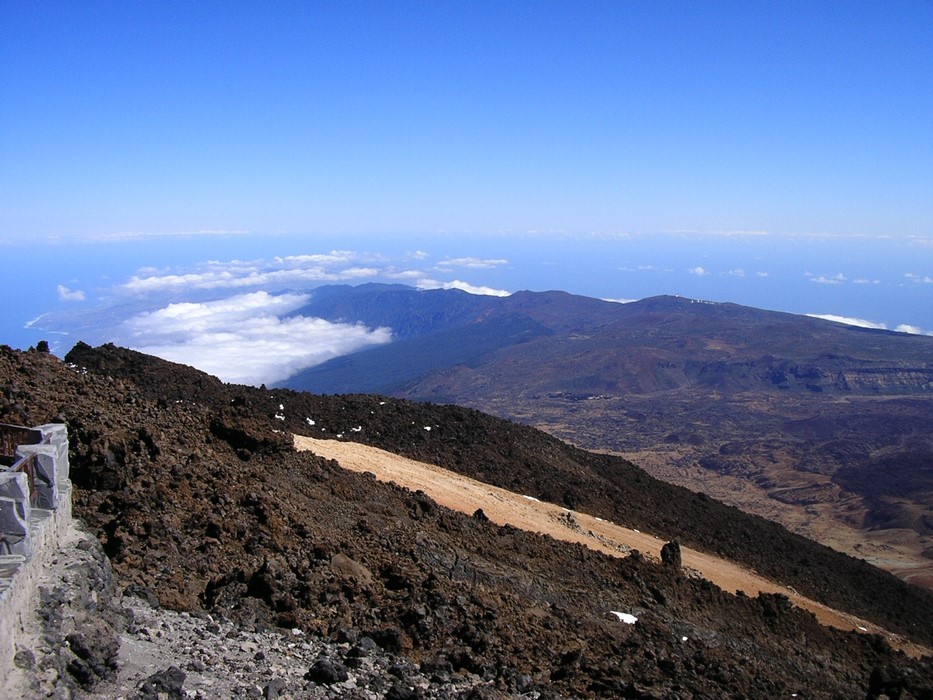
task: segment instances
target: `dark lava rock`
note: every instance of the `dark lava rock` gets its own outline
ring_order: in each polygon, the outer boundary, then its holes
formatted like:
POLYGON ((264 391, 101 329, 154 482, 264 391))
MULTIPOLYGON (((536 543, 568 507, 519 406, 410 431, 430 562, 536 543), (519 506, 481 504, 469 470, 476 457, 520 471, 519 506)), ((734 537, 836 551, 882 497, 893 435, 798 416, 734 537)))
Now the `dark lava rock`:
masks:
POLYGON ((341 682, 346 681, 349 677, 346 667, 338 662, 334 662, 326 658, 319 658, 311 667, 305 675, 305 679, 324 685, 330 685, 341 682))
POLYGON ((271 681, 263 687, 262 693, 262 697, 268 700, 276 700, 285 692, 287 687, 284 681, 276 679, 271 681))
POLYGON ((138 700, 183 700, 185 696, 183 685, 187 675, 179 668, 174 665, 168 668, 153 674, 139 684, 138 700))
POLYGON ((679 543, 674 540, 663 545, 660 553, 662 562, 665 565, 676 569, 680 569, 682 565, 681 549, 679 543))
POLYGON ((91 687, 100 679, 106 679, 114 673, 117 667, 117 659, 120 643, 112 627, 98 620, 91 618, 82 625, 82 629, 68 635, 66 639, 71 650, 77 658, 71 660, 66 668, 85 689, 91 687))

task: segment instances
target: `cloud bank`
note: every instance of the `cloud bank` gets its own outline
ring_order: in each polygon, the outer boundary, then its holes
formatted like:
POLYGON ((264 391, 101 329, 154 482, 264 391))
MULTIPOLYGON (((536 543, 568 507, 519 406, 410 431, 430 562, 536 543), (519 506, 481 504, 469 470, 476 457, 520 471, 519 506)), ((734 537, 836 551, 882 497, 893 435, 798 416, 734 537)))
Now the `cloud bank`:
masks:
POLYGON ((238 295, 219 301, 174 303, 153 311, 141 313, 125 321, 121 330, 126 334, 126 344, 137 350, 172 361, 194 366, 227 382, 256 385, 281 381, 303 369, 364 347, 391 341, 391 330, 386 328, 371 330, 361 325, 333 323, 321 319, 287 315, 306 302, 308 295, 292 294, 274 295, 261 291, 238 295))
POLYGON ((432 265, 425 265, 429 254, 417 250, 397 258, 390 258, 384 255, 342 250, 334 250, 324 254, 307 254, 252 260, 207 261, 188 270, 178 271, 143 268, 116 289, 117 294, 138 296, 231 290, 306 288, 335 283, 357 284, 366 281, 425 281, 424 288, 456 288, 476 294, 507 295, 505 291, 456 279, 447 282, 437 281, 435 277, 453 275, 455 270, 483 271, 509 264, 507 259, 484 259, 472 257, 446 258, 432 265))
POLYGON ((478 286, 459 280, 454 280, 450 282, 444 283, 429 279, 420 279, 417 283, 417 288, 422 290, 431 289, 444 289, 446 290, 455 289, 476 295, 481 295, 503 297, 511 296, 511 292, 486 286, 478 286))
POLYGON ((806 315, 810 317, 824 320, 858 327, 874 329, 886 330, 887 326, 885 324, 852 317, 847 317, 830 314, 815 314, 811 313, 806 315))
MULTIPOLYGON (((888 326, 885 324, 852 317, 848 317, 830 314, 811 314, 805 314, 810 317, 844 324, 864 328, 884 330, 888 330, 888 326)), ((907 324, 899 324, 893 330, 899 332, 917 335, 933 335, 933 331, 925 331, 916 326, 907 324)))

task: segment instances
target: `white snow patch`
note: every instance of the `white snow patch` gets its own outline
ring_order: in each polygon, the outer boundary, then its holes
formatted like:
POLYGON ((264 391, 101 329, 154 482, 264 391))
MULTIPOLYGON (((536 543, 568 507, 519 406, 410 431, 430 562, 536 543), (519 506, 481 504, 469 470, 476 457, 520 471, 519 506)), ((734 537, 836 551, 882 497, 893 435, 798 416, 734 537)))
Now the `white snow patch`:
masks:
POLYGON ((424 426, 424 430, 427 431, 429 431, 433 428, 430 426, 424 426))
POLYGON ((277 413, 276 413, 274 417, 278 420, 284 421, 285 420, 285 416, 283 414, 277 413))
POLYGON ((351 428, 351 432, 360 432, 362 431, 362 427, 360 426, 356 427, 351 428))
POLYGON ((621 612, 615 611, 610 611, 610 613, 618 617, 619 621, 623 622, 625 624, 635 624, 638 619, 637 617, 628 613, 621 612))
POLYGON ((306 418, 306 421, 309 426, 313 426, 315 425, 315 421, 311 418, 310 417, 306 418))
POLYGON ((529 495, 523 495, 523 498, 527 499, 531 501, 538 502, 540 503, 540 500, 536 498, 529 495))

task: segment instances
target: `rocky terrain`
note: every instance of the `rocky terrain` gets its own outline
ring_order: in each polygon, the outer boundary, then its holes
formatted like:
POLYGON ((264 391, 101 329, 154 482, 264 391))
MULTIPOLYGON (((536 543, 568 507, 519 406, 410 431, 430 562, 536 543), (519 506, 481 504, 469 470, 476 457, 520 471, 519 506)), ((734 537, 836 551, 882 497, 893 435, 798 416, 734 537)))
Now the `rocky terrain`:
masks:
POLYGON ((79 526, 74 526, 38 582, 43 606, 35 610, 25 638, 19 641, 14 675, 0 681, 0 693, 9 698, 80 697, 90 700, 129 697, 155 700, 170 698, 330 698, 335 696, 365 699, 491 697, 487 683, 474 676, 452 678, 449 673, 425 672, 402 655, 384 651, 369 637, 342 636, 339 640, 307 635, 297 628, 289 630, 242 624, 204 612, 181 612, 161 607, 147 591, 130 589, 124 594, 114 580, 111 568, 98 542, 79 526))
POLYGON ((933 589, 933 480, 933 338, 849 326, 808 317, 674 297, 657 297, 623 305, 556 292, 521 292, 504 299, 475 297, 451 290, 423 292, 399 286, 363 285, 314 290, 305 314, 393 328, 395 342, 330 361, 289 379, 287 386, 319 392, 378 392, 398 397, 464 405, 540 428, 577 446, 624 455, 654 475, 775 520, 798 533, 867 560, 914 583, 933 589))
MULTIPOLYGON (((849 559, 704 497, 656 481, 622 459, 577 450, 541 433, 467 409, 401 402, 375 396, 328 397, 227 385, 199 372, 110 346, 94 349, 79 345, 63 362, 48 354, 0 349, 0 421, 29 425, 56 420, 69 424, 76 512, 101 544, 133 616, 119 638, 185 638, 173 659, 156 655, 156 681, 210 697, 200 678, 212 657, 221 668, 244 666, 242 679, 227 671, 230 695, 378 697, 667 697, 932 697, 933 661, 897 653, 880 636, 827 629, 779 595, 734 595, 637 554, 621 559, 447 510, 422 494, 341 469, 333 462, 293 450, 291 433, 338 439, 345 434, 368 443, 737 559, 798 588, 808 586, 825 602, 847 609, 922 644, 932 644, 933 601, 928 594, 854 559, 849 559), (371 651, 373 675, 338 679, 371 651), (133 600, 141 597, 179 614, 163 618, 133 600), (638 618, 625 625, 612 610, 638 618), (298 651, 275 657, 275 646, 298 651), (338 673, 318 676, 327 665, 338 673), (278 677, 285 687, 266 687, 278 677)), ((61 666, 75 684, 73 692, 127 698, 144 693, 145 668, 122 677, 118 669, 80 678, 61 666)))

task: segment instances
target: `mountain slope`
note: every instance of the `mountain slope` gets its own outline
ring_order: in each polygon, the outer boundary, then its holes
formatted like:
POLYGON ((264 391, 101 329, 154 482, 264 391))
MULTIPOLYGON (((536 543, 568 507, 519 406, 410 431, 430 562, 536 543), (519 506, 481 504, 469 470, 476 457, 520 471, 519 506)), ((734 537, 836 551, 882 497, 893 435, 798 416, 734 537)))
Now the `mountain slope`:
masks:
MULTIPOLYGON (((663 479, 703 491, 778 521, 801 533, 877 563, 916 583, 933 587, 933 487, 928 479, 933 460, 933 338, 853 327, 807 317, 672 297, 659 297, 623 305, 548 291, 489 300, 454 324, 341 358, 303 372, 287 382, 290 387, 325 392, 378 391, 392 396, 466 405, 541 428, 576 445, 628 455, 663 479)), ((404 299, 417 306, 422 292, 395 290, 399 299, 382 322, 404 324, 404 299)), ((376 291, 356 289, 357 301, 376 291)), ((436 311, 444 292, 437 292, 431 302, 436 311)))
MULTIPOLYGON (((797 315, 673 297, 657 297, 622 305, 558 292, 520 292, 505 298, 478 297, 482 300, 465 305, 462 292, 367 285, 360 287, 334 287, 319 291, 329 303, 311 303, 299 313, 343 321, 399 328, 398 340, 421 339, 416 346, 422 357, 447 356, 454 345, 466 356, 482 356, 484 373, 499 371, 505 383, 502 393, 519 388, 528 394, 557 391, 650 393, 689 386, 722 391, 751 390, 884 395, 933 393, 933 338, 850 326, 797 315), (528 329, 521 344, 504 330, 513 324, 528 329), (512 372, 521 360, 540 359, 546 361, 512 372), (424 322, 426 305, 431 318, 443 319, 434 324, 424 322), (475 349, 470 347, 469 329, 476 332, 475 349), (337 304, 335 298, 349 297, 346 304, 337 304)), ((364 392, 398 357, 391 344, 340 358, 338 373, 325 364, 307 370, 286 382, 292 388, 331 394, 329 380, 339 376, 349 391, 364 392)), ((428 363, 413 383, 388 385, 391 390, 443 397, 443 390, 455 394, 480 390, 469 382, 475 375, 447 372, 439 378, 435 363, 428 363)))
MULTIPOLYGON (((371 396, 327 397, 226 385, 193 370, 116 348, 78 346, 65 364, 46 354, 0 349, 0 420, 33 423, 59 418, 69 422, 77 512, 98 535, 122 583, 150 592, 171 608, 208 611, 259 625, 276 624, 353 641, 367 634, 381 646, 418 660, 429 673, 454 675, 513 694, 537 691, 544 697, 779 697, 795 693, 817 698, 864 696, 888 679, 916 698, 933 686, 932 664, 893 653, 880 637, 827 630, 778 596, 736 597, 638 556, 620 560, 445 510, 424 496, 342 470, 325 460, 293 452, 288 431, 331 435, 345 429, 400 452, 432 455, 432 461, 459 463, 461 469, 522 483, 523 492, 554 490, 576 477, 580 502, 632 512, 663 500, 667 518, 702 530, 693 513, 713 506, 709 500, 664 487, 629 465, 629 478, 617 485, 589 471, 605 459, 618 467, 622 461, 582 453, 538 432, 463 409, 390 401, 371 396), (622 625, 609 610, 629 611, 639 618, 635 625, 622 625), (614 495, 623 491, 631 506, 614 495)), ((895 625, 903 613, 885 607, 901 594, 912 595, 913 615, 924 621, 933 609, 928 596, 876 571, 874 613, 895 625)), ((815 549, 809 574, 818 580, 833 573, 815 549)), ((931 634, 924 624, 908 630, 919 641, 931 634)), ((755 522, 735 512, 737 528, 748 524, 756 537, 755 522)), ((729 549, 740 534, 720 541, 729 549)), ((716 517, 733 512, 715 505, 716 517)))

